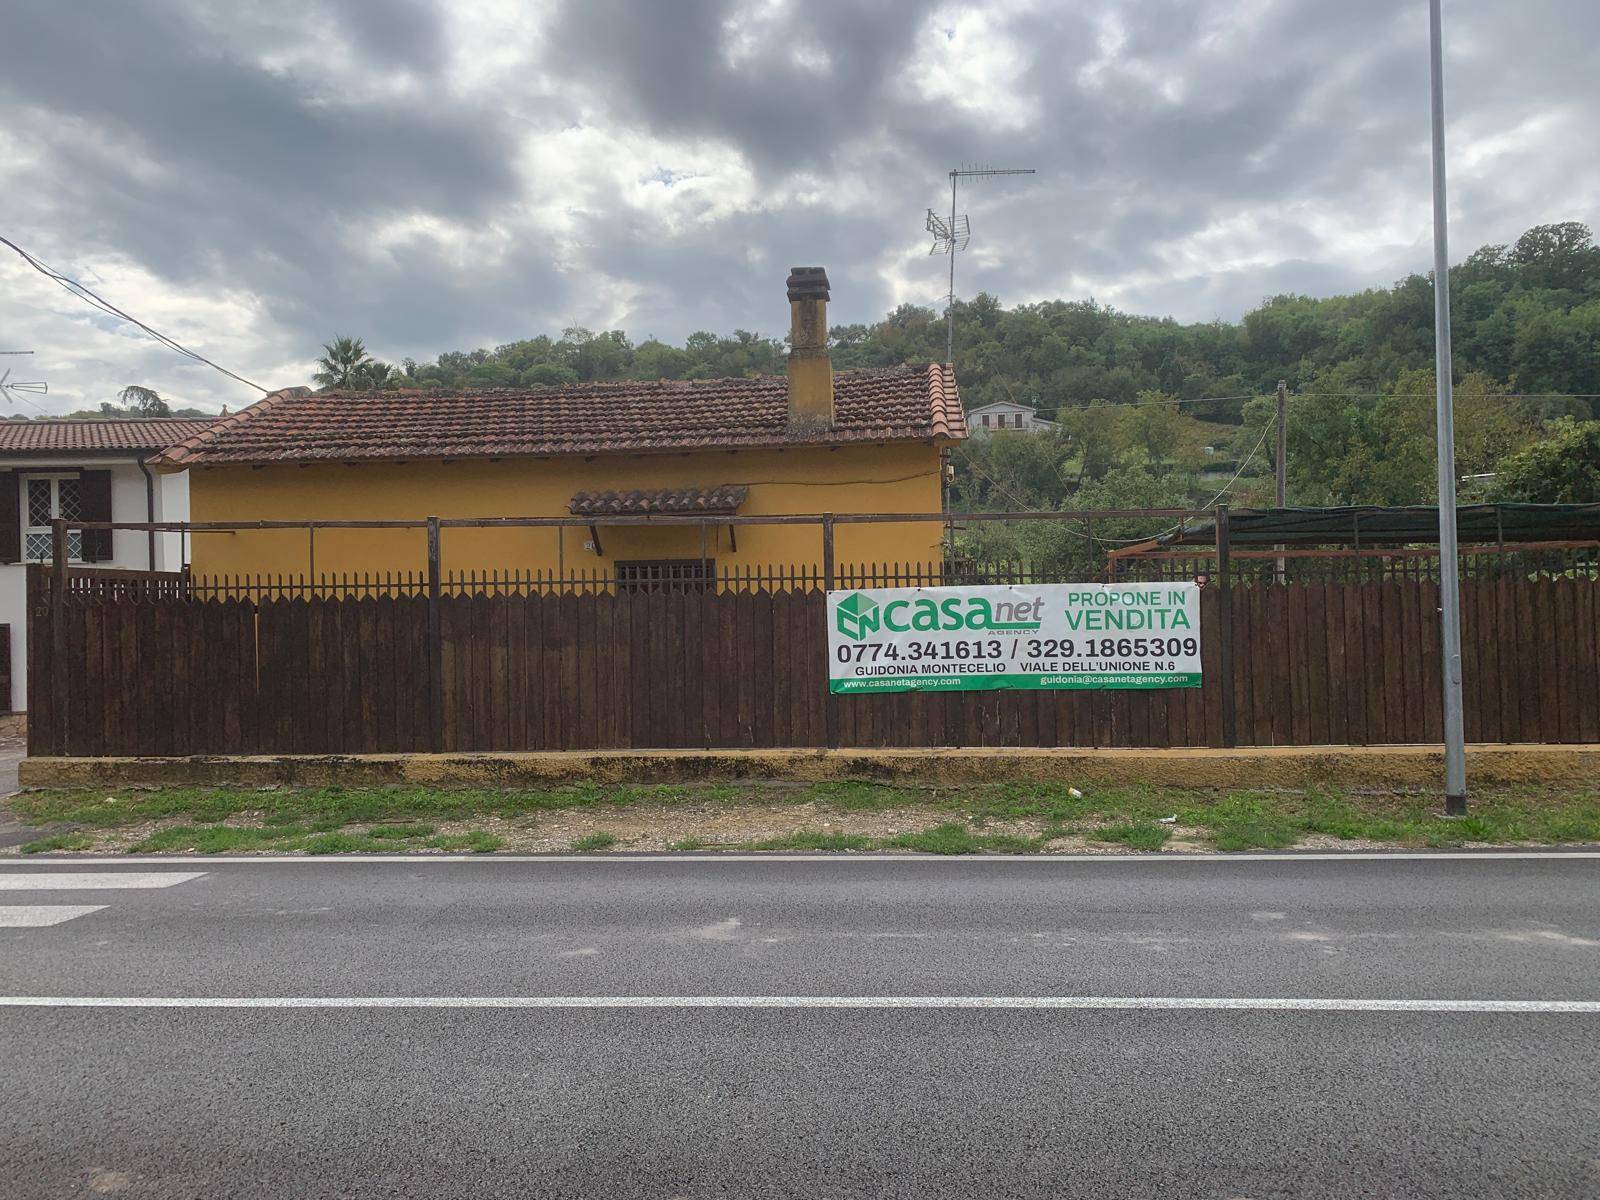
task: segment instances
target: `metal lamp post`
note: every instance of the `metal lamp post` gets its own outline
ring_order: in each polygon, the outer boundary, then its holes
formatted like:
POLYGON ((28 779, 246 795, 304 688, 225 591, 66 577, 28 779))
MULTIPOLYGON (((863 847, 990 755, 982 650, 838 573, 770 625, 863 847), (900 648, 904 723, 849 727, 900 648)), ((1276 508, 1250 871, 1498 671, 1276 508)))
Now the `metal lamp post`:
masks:
POLYGON ((1436 353, 1436 407, 1441 617, 1443 672, 1443 727, 1445 766, 1445 806, 1447 815, 1465 815, 1467 806, 1463 719, 1459 565, 1458 559, 1451 350, 1444 125, 1441 0, 1430 0, 1432 155, 1436 353))

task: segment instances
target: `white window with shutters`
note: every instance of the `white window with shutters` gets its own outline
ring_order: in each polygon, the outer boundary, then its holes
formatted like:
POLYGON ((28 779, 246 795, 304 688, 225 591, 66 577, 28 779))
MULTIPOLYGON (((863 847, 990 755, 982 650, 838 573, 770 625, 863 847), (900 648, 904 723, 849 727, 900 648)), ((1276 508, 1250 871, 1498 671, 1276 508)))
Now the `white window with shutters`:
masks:
MULTIPOLYGON (((52 535, 51 522, 56 519, 84 520, 80 477, 75 474, 31 474, 23 477, 23 556, 30 561, 49 561, 52 556, 52 535)), ((82 560, 83 531, 72 530, 67 535, 69 560, 82 560)))

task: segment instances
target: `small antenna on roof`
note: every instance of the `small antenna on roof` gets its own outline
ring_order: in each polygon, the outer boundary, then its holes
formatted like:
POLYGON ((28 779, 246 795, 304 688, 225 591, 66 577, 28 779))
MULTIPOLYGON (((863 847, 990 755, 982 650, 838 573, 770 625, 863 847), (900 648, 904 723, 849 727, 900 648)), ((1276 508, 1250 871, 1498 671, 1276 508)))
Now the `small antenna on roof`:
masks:
MULTIPOLYGON (((11 381, 11 369, 7 368, 0 376, 0 394, 4 395, 8 402, 13 402, 22 394, 26 393, 42 395, 48 393, 48 384, 42 381, 11 381)), ((0 351, 0 355, 12 356, 33 355, 33 350, 0 351)), ((43 408, 23 396, 24 402, 42 412, 47 412, 43 408)))
POLYGON ((953 334, 956 254, 967 248, 971 237, 969 216, 957 212, 957 186, 960 179, 1036 174, 1035 169, 1005 169, 986 167, 972 167, 964 165, 948 172, 951 186, 951 207, 948 222, 930 208, 927 212, 926 228, 935 238, 929 254, 946 254, 950 255, 949 287, 947 298, 947 363, 953 361, 953 334))

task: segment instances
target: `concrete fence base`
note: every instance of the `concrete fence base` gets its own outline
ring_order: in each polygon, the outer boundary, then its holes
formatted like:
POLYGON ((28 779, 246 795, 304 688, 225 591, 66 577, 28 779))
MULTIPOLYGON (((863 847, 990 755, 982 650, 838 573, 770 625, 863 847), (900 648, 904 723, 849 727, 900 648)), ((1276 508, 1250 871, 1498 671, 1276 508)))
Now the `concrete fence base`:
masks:
MULTIPOLYGON (((755 781, 821 782, 855 780, 945 785, 1022 782, 1210 788, 1303 787, 1320 784, 1383 789, 1436 789, 1442 785, 1442 751, 1430 746, 1186 749, 1112 749, 646 750, 320 756, 217 756, 96 758, 27 758, 20 765, 20 783, 33 788, 160 787, 164 786, 535 787, 577 783, 689 783, 755 781)), ((1600 778, 1600 745, 1485 745, 1468 747, 1468 781, 1476 786, 1522 783, 1592 785, 1600 778)))

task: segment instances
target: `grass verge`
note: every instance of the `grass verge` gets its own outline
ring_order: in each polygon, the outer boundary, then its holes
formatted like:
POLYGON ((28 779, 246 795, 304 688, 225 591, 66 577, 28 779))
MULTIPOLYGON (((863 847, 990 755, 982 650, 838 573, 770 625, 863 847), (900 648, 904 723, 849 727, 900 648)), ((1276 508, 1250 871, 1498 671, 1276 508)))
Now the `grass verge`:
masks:
MULTIPOLYGON (((128 853, 187 852, 213 854, 261 851, 298 852, 313 854, 378 853, 412 849, 485 852, 500 849, 504 840, 482 831, 451 835, 434 835, 435 826, 379 827, 363 831, 327 830, 320 831, 297 825, 246 826, 218 824, 200 826, 182 825, 161 829, 128 848, 128 853)), ((86 844, 72 849, 90 848, 86 844)))
MULTIPOLYGON (((1432 796, 1400 794, 1369 795, 1328 788, 1291 792, 1253 790, 1213 791, 1134 787, 1074 789, 1065 783, 995 784, 940 788, 851 782, 812 785, 600 786, 523 790, 391 788, 187 789, 29 792, 7 801, 16 818, 28 824, 77 826, 29 844, 27 851, 93 849, 100 832, 154 826, 131 850, 215 853, 274 850, 322 853, 420 849, 488 852, 506 841, 470 823, 493 818, 506 821, 518 844, 528 844, 519 832, 556 813, 659 814, 675 827, 671 848, 830 851, 896 849, 945 854, 1041 851, 1062 835, 1147 851, 1161 850, 1177 832, 1185 845, 1232 850, 1279 849, 1316 840, 1419 847, 1600 842, 1600 788, 1560 789, 1529 785, 1486 790, 1472 797, 1470 817, 1447 820, 1432 796), (699 816, 726 817, 748 804, 768 814, 759 838, 739 834, 736 821, 694 826, 699 816), (796 808, 791 829, 773 832, 773 809, 796 808), (881 835, 886 813, 903 832, 881 835), (834 815, 825 831, 813 827, 818 814, 834 815)), ((620 844, 616 833, 595 831, 556 846, 579 852, 601 851, 620 844)))

